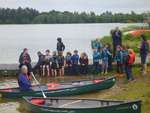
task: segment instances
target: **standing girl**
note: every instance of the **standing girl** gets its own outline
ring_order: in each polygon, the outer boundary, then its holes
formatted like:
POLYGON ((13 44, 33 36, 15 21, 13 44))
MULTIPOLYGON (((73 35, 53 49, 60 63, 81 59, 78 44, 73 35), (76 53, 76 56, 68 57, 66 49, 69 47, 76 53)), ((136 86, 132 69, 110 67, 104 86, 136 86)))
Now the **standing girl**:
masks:
POLYGON ((51 60, 50 50, 46 50, 45 53, 44 59, 43 72, 43 76, 47 75, 46 74, 47 71, 47 74, 49 77, 51 73, 50 68, 50 58, 51 60))
POLYGON ((64 75, 64 58, 63 54, 58 53, 58 63, 59 67, 58 72, 59 70, 59 75, 62 76, 64 75))
POLYGON ((86 53, 82 53, 79 60, 80 64, 80 73, 83 74, 87 74, 88 72, 88 66, 89 62, 88 57, 86 53))
POLYGON ((107 46, 105 46, 102 51, 101 57, 102 59, 102 74, 107 74, 108 72, 108 64, 109 56, 111 56, 111 53, 108 51, 107 46))
POLYGON ((54 50, 53 55, 51 59, 51 66, 52 72, 52 76, 56 77, 57 75, 57 69, 59 69, 58 59, 56 51, 55 52, 54 50))
POLYGON ((72 55, 71 52, 67 52, 65 59, 65 61, 66 73, 70 75, 72 74, 72 63, 71 59, 72 55))
POLYGON ((123 54, 121 46, 117 46, 116 58, 115 58, 117 62, 117 70, 118 74, 121 74, 122 76, 123 72, 123 54))

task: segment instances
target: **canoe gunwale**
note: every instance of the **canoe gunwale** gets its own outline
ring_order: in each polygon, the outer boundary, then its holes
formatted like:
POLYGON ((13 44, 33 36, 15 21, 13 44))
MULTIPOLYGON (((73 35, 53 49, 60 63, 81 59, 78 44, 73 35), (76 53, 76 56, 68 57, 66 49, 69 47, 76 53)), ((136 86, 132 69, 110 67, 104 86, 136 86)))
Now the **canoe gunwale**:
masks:
MULTIPOLYGON (((97 107, 93 107, 89 108, 91 107, 85 108, 70 108, 64 107, 65 108, 56 107, 51 107, 44 105, 38 105, 31 103, 28 99, 28 98, 33 99, 30 97, 23 97, 23 98, 25 101, 26 102, 31 105, 33 106, 45 108, 50 109, 56 109, 63 110, 61 109, 65 110, 63 109, 70 110, 85 110, 86 108, 86 110, 90 109, 88 110, 93 109, 103 109, 104 107, 104 109, 112 107, 116 107, 117 106, 129 104, 136 103, 140 103, 143 101, 139 100, 128 101, 124 100, 125 101, 118 100, 120 101, 116 100, 107 100, 101 99, 103 100, 89 99, 66 99, 68 98, 64 99, 58 99, 61 100, 86 100, 91 101, 89 100, 94 101, 98 101, 111 102, 109 101, 114 102, 122 102, 122 103, 114 105, 103 106, 101 107, 102 106, 97 107)), ((39 97, 35 97, 33 98, 35 99, 39 97)), ((41 100, 41 97, 38 98, 40 98, 41 100)))
MULTIPOLYGON (((107 81, 115 79, 116 81, 116 77, 111 77, 107 79, 103 79, 105 80, 99 83, 95 83, 86 85, 75 86, 73 87, 63 88, 50 90, 43 90, 46 91, 54 91, 66 89, 76 88, 85 87, 83 86, 95 85, 93 84, 97 85, 95 84, 101 84, 107 81)), ((5 90, 9 89, 16 90, 14 89, 19 90, 19 88, 7 88, 5 89, 0 89, 0 93, 19 93, 17 92, 4 92, 1 90, 5 90)), ((35 91, 31 90, 33 91, 28 91, 28 93, 34 92, 38 92, 40 91, 35 91)), ((82 80, 85 81, 93 81, 91 80, 82 80)), ((96 80, 102 80, 100 79, 93 79, 96 80)), ((43 86, 47 86, 45 85, 40 85, 43 86)), ((27 91, 23 91, 21 92, 25 92, 27 91)), ((34 87, 37 85, 33 86, 34 87)))

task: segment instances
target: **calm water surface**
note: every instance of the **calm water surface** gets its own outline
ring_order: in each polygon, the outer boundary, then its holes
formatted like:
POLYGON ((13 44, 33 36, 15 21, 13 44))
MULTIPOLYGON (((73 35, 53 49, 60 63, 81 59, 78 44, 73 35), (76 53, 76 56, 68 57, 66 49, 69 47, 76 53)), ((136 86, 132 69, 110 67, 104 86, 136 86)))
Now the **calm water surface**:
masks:
POLYGON ((33 61, 37 61, 37 57, 36 52, 40 50, 42 52, 46 50, 46 49, 50 49, 52 51, 56 50, 56 38, 58 37, 62 37, 64 42, 66 46, 66 51, 72 51, 75 49, 79 50, 80 52, 84 52, 83 51, 88 53, 89 57, 91 57, 91 50, 90 43, 92 39, 103 37, 105 35, 109 35, 110 30, 118 26, 121 28, 133 24, 125 24, 113 23, 109 24, 55 24, 27 25, 0 25, 0 53, 1 51, 0 60, 0 64, 4 64, 17 63, 18 61, 18 57, 20 54, 23 48, 28 47, 33 61))

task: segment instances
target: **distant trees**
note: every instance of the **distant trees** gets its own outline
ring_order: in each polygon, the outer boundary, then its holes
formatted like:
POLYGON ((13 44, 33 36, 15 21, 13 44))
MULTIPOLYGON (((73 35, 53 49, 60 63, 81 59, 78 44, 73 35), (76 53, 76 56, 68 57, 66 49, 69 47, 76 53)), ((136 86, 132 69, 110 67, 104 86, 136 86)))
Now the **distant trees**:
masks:
POLYGON ((106 11, 106 12, 99 15, 98 15, 93 12, 88 13, 84 12, 80 13, 76 12, 70 12, 66 11, 62 12, 53 10, 48 12, 40 12, 34 9, 30 8, 24 8, 19 7, 18 9, 0 8, 0 24, 32 24, 30 23, 37 24, 44 24, 61 23, 115 23, 113 22, 122 23, 140 22, 144 22, 145 18, 144 17, 144 13, 140 14, 136 14, 136 13, 132 11, 132 12, 128 14, 118 13, 113 14, 112 12, 106 11))
POLYGON ((150 29, 150 11, 148 11, 149 12, 146 12, 142 15, 144 16, 144 20, 147 24, 148 23, 150 29))

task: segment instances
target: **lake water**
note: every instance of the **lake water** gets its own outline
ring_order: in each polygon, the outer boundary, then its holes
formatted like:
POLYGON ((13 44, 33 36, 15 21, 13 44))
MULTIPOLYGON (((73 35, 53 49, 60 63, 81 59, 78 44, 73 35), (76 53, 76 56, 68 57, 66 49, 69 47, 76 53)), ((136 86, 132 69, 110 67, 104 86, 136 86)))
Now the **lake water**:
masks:
POLYGON ((79 50, 79 52, 87 52, 91 59, 92 53, 90 44, 92 39, 103 37, 105 35, 109 35, 111 29, 116 28, 114 27, 119 26, 121 28, 129 25, 131 24, 125 24, 113 23, 111 24, 49 24, 29 25, 0 25, 0 64, 5 64, 16 63, 18 62, 18 58, 23 48, 28 48, 32 58, 32 61, 37 61, 37 54, 36 56, 37 51, 42 51, 43 53, 46 49, 50 49, 52 51, 56 50, 56 41, 57 37, 62 37, 63 41, 66 46, 66 51, 72 51, 75 49, 79 50))

